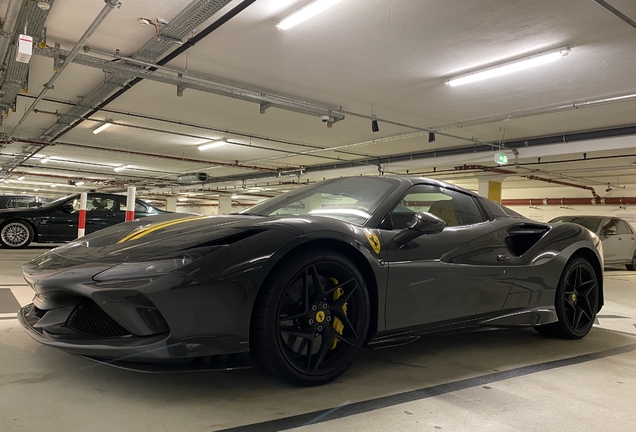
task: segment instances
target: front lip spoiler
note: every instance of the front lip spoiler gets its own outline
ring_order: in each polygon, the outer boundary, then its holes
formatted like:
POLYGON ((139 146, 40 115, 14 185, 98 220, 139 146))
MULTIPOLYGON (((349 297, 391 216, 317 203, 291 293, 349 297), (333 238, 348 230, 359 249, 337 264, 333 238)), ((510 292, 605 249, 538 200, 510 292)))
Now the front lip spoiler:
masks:
POLYGON ((247 353, 229 355, 212 357, 209 362, 195 361, 183 364, 170 364, 142 363, 130 362, 116 359, 112 360, 87 356, 80 356, 102 365, 135 372, 159 374, 189 373, 223 371, 249 369, 253 366, 251 359, 247 353))

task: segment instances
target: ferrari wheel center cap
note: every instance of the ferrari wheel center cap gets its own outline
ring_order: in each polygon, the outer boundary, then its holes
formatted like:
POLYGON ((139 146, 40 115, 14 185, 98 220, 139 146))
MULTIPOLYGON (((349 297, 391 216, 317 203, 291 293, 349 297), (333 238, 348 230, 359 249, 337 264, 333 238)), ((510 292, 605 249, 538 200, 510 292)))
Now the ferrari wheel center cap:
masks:
POLYGON ((325 320, 325 313, 322 311, 318 311, 316 315, 316 322, 321 323, 325 320))
POLYGON ((571 300, 574 302, 578 301, 577 300, 577 296, 576 294, 572 294, 571 296, 571 300))

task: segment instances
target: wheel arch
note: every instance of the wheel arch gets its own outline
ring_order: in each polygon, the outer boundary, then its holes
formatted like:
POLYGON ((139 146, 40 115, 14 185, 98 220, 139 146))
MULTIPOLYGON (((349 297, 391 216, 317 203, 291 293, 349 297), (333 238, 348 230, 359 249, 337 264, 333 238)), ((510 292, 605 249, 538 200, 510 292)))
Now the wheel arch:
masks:
POLYGON ((581 257, 587 260, 592 266, 596 275, 599 286, 599 311, 603 305, 604 301, 604 291, 603 270, 600 261, 595 253, 591 250, 587 248, 580 248, 575 251, 569 258, 568 262, 578 257, 581 257))
MULTIPOLYGON (((369 328, 367 334, 367 342, 378 332, 379 300, 378 283, 374 272, 371 266, 362 253, 350 244, 344 241, 333 239, 324 238, 322 239, 312 239, 295 246, 286 252, 275 264, 268 272, 261 285, 258 290, 257 297, 263 292, 262 287, 269 283, 272 278, 276 276, 277 271, 286 264, 289 260, 305 251, 309 251, 319 248, 329 249, 342 254, 351 260, 359 269, 366 283, 370 302, 370 315, 369 328)), ((254 317, 254 307, 252 307, 251 322, 254 317)), ((250 322, 250 334, 252 326, 250 322)))

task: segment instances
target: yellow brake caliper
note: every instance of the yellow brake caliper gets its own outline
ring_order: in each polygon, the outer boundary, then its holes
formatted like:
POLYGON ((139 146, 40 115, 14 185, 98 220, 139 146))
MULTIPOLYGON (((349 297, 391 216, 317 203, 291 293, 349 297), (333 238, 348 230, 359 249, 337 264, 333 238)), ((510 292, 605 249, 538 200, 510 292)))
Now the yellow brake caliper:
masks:
MULTIPOLYGON (((333 327, 338 334, 343 335, 344 325, 337 317, 334 317, 333 322, 333 327)), ((333 296, 334 301, 338 300, 344 293, 344 289, 341 287, 334 291, 333 296)), ((335 349, 340 340, 334 338, 330 350, 335 349)), ((345 303, 342 308, 345 316, 347 312, 347 304, 345 303)), ((330 278, 336 286, 339 282, 334 278, 330 278)))

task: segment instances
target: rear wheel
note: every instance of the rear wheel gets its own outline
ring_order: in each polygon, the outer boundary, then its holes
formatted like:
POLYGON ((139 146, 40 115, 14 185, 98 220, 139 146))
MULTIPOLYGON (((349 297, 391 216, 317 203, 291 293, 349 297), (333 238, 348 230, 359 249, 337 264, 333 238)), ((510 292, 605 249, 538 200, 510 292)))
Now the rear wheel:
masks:
POLYGON ((367 290, 363 277, 355 265, 347 257, 329 250, 317 250, 298 257, 282 266, 264 287, 256 302, 250 343, 254 359, 268 371, 296 385, 308 386, 324 384, 335 379, 347 370, 366 337, 370 316, 370 304, 367 290))
POLYGON ((27 246, 32 242, 34 235, 33 229, 26 221, 9 221, 8 223, 4 224, 0 230, 0 242, 5 246, 12 248, 23 248, 27 246))
POLYGON ((599 304, 599 287, 597 278, 593 268, 587 260, 580 256, 567 263, 556 291, 555 306, 558 318, 557 323, 534 327, 540 333, 552 336, 570 339, 578 339, 584 337, 591 329, 594 323, 599 304))
POLYGON ((636 251, 634 251, 631 262, 630 264, 626 264, 626 266, 627 270, 634 271, 636 271, 636 251))

